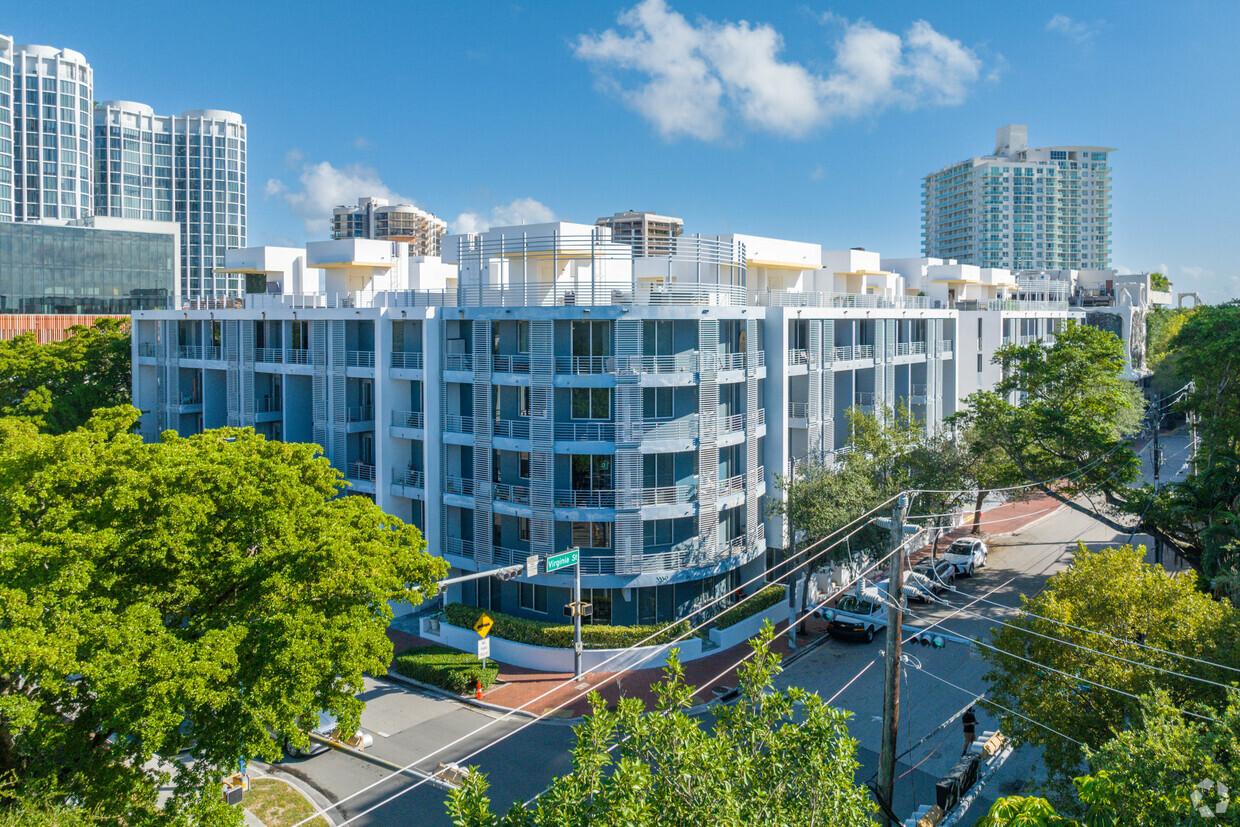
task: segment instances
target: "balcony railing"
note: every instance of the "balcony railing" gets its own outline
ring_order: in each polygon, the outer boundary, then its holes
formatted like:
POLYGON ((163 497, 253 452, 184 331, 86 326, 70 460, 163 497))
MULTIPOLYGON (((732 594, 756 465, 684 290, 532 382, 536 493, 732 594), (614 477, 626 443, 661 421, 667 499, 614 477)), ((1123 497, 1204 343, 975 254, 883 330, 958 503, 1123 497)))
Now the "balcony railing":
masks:
POLYGON ((695 478, 694 483, 671 486, 652 487, 639 489, 640 504, 646 506, 688 504, 696 501, 698 493, 698 485, 695 478))
POLYGON ((863 407, 873 407, 875 403, 875 394, 872 392, 857 392, 855 395, 855 405, 863 407))
POLYGON ((277 395, 273 396, 266 395, 256 400, 256 412, 261 413, 272 413, 281 411, 281 398, 277 395))
POLYGON ((631 375, 643 373, 658 374, 697 373, 699 369, 699 355, 697 351, 686 351, 676 354, 661 354, 641 356, 624 356, 616 357, 616 370, 627 375, 631 375))
POLYGON ((616 372, 617 366, 616 356, 557 356, 554 361, 556 374, 589 375, 612 373, 616 372))
POLYGON ((158 357, 162 355, 163 349, 158 343, 139 343, 138 348, 138 355, 141 357, 158 357))
POLYGON ((798 419, 804 419, 808 418, 809 412, 809 407, 808 403, 802 402, 788 402, 788 417, 798 419))
POLYGON ((716 353, 717 365, 715 370, 743 370, 745 365, 745 355, 742 353, 716 353))
POLYGON ((734 414, 728 416, 720 417, 718 421, 718 433, 722 434, 744 430, 744 414, 734 414))
POLYGON ((374 367, 375 361, 374 350, 368 350, 366 351, 346 351, 346 365, 352 367, 374 367))
POLYGON ((719 496, 725 496, 736 493, 740 493, 744 491, 745 483, 745 477, 743 473, 719 480, 717 494, 719 496))
POLYGON ((445 430, 452 433, 469 434, 474 434, 474 422, 473 417, 449 414, 445 416, 445 430))
POLYGON ((392 469, 392 483, 416 488, 425 489, 425 475, 423 471, 414 470, 392 469))
POLYGON ((873 358, 874 354, 874 346, 871 344, 863 344, 854 346, 854 358, 860 359, 863 358, 873 358))
POLYGON ((444 370, 469 371, 473 370, 473 354, 444 354, 444 370))
POLYGON ((595 441, 610 442, 615 440, 616 436, 615 423, 611 422, 562 422, 554 424, 554 439, 562 441, 595 441))
POLYGON ((392 411, 392 426, 396 427, 415 428, 424 428, 424 413, 420 411, 392 411))
POLYGON ((218 346, 194 346, 182 345, 178 347, 178 357, 181 359, 192 359, 219 360, 221 357, 221 348, 218 346))
POLYGON ((297 364, 302 365, 309 364, 309 350, 306 348, 287 348, 285 351, 285 362, 289 364, 297 364))
POLYGON ((523 486, 499 483, 495 483, 492 487, 493 493, 493 498, 498 501, 528 505, 530 504, 530 488, 527 486, 523 486))
POLYGON ((757 410, 757 419, 755 427, 764 426, 766 423, 765 408, 759 407, 757 410))
POLYGON ((371 464, 359 462, 354 462, 349 465, 348 479, 360 480, 373 482, 375 479, 375 466, 371 464))
POLYGON ((911 387, 911 395, 915 397, 925 397, 928 392, 928 384, 913 384, 911 387))
POLYGON ((1001 310, 1022 311, 1060 311, 1069 309, 1069 303, 1065 301, 1033 301, 1006 299, 988 300, 985 304, 985 309, 991 311, 1001 310))
POLYGON ((351 406, 346 409, 347 421, 352 422, 365 422, 374 420, 374 405, 363 405, 361 406, 351 406))
POLYGON ((283 362, 283 350, 279 348, 274 348, 264 347, 255 349, 255 361, 261 363, 279 363, 283 362))
POLYGON ((634 425, 635 436, 641 439, 650 440, 692 438, 699 438, 699 423, 697 414, 685 417, 662 419, 648 419, 634 425))
POLYGON ((530 424, 528 419, 509 420, 505 419, 492 420, 492 432, 494 436, 518 439, 530 439, 530 424))
POLYGON ((492 372, 527 374, 531 372, 531 359, 529 354, 517 354, 513 355, 492 355, 492 372))
POLYGON ((760 306, 781 307, 867 308, 928 308, 928 297, 903 295, 890 297, 879 294, 861 294, 818 292, 798 292, 775 290, 755 293, 753 303, 760 306))
POLYGON ((571 508, 616 508, 616 492, 612 490, 591 490, 557 489, 554 494, 556 507, 571 508))
POLYGON ((800 365, 807 365, 809 361, 808 352, 804 349, 789 349, 787 353, 787 364, 791 366, 800 365))
POLYGON ((475 479, 446 475, 444 479, 444 492, 450 494, 471 497, 475 495, 475 479))
POLYGON ((833 353, 835 361, 847 361, 853 359, 853 347, 850 345, 835 347, 833 353))
POLYGON ((397 351, 392 353, 392 367, 398 369, 423 369, 424 364, 423 359, 423 353, 419 352, 397 351))

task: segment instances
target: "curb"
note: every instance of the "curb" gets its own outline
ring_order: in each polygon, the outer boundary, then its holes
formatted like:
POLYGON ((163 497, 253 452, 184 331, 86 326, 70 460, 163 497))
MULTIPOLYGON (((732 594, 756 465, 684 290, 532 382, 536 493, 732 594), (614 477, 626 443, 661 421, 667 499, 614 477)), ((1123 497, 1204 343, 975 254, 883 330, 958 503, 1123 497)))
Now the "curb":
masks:
POLYGON ((418 779, 427 781, 436 786, 446 790, 456 789, 456 786, 428 773, 400 765, 374 755, 368 754, 361 750, 354 749, 342 743, 310 733, 309 737, 313 741, 324 744, 333 749, 392 771, 418 779))
POLYGON ((323 790, 303 776, 301 772, 287 766, 254 760, 252 764, 262 771, 262 777, 268 777, 290 785, 314 807, 318 816, 334 827, 337 822, 337 811, 332 809, 339 803, 337 798, 323 790))

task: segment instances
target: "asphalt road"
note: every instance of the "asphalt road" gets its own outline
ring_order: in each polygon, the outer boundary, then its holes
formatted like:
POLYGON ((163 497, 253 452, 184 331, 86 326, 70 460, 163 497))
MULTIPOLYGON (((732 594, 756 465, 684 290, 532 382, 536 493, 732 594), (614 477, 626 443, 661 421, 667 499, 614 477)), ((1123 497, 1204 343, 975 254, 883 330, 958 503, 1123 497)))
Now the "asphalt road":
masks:
MULTIPOLYGON (((402 766, 418 760, 417 769, 432 772, 440 761, 455 761, 527 721, 517 716, 500 722, 495 714, 381 681, 369 681, 364 699, 368 702, 361 726, 374 735, 373 755, 402 766), (464 740, 428 760, 419 760, 456 739, 464 740), (486 723, 490 727, 475 735, 469 734, 486 723)), ((1130 540, 1091 517, 1062 508, 1035 524, 993 542, 988 566, 958 583, 961 593, 949 599, 957 607, 979 595, 1008 606, 1018 606, 1020 594, 1032 595, 1043 588, 1046 578, 1070 563, 1080 540, 1093 549, 1130 540)), ((870 644, 829 641, 804 655, 777 677, 778 685, 798 685, 814 691, 853 714, 849 732, 859 741, 860 781, 875 773, 881 737, 882 636, 870 644)), ((950 644, 943 650, 909 646, 908 651, 922 667, 904 669, 898 752, 922 738, 984 690, 984 664, 961 645, 950 644)), ((530 797, 571 768, 572 729, 561 723, 538 723, 469 759, 487 774, 495 810, 530 797)), ((331 813, 336 824, 358 816, 372 806, 418 783, 416 779, 391 775, 391 771, 343 753, 333 752, 288 762, 281 765, 334 802, 373 784, 377 785, 340 805, 331 813)), ((919 803, 933 803, 935 782, 959 758, 963 734, 957 721, 903 758, 897 770, 896 810, 903 817, 919 803)), ((444 790, 425 782, 351 823, 362 825, 448 825, 444 790)), ((1021 749, 1009 759, 963 823, 972 825, 997 797, 1019 791, 1035 778, 1040 760, 1035 750, 1021 749)), ((1175 435, 1162 438, 1165 451, 1164 480, 1183 472, 1188 438, 1175 435)), ((992 624, 989 620, 957 614, 943 621, 941 629, 963 637, 981 637, 992 624)), ((917 624, 948 618, 951 608, 913 604, 905 622, 917 624)), ((979 602, 968 608, 987 618, 1004 619, 1011 611, 979 602)), ((979 709, 979 731, 998 728, 996 722, 979 709)), ((1133 542, 1149 544, 1149 539, 1137 535, 1133 542)))

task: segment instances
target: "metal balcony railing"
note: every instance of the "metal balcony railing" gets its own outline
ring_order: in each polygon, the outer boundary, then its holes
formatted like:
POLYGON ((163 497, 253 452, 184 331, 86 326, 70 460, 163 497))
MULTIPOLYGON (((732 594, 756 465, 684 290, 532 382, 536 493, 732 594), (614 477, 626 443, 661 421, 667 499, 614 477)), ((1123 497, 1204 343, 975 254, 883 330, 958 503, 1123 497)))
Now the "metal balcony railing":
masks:
POLYGON ((616 439, 615 422, 569 422, 567 423, 554 423, 554 439, 562 441, 597 441, 610 442, 616 439))
POLYGON ((757 410, 757 416, 756 427, 765 426, 766 422, 765 408, 759 407, 757 410))
POLYGON ((351 406, 346 409, 347 422, 365 422, 374 420, 374 405, 362 405, 360 406, 351 406))
POLYGON ((367 481, 375 481, 375 466, 371 464, 359 462, 354 462, 349 465, 348 479, 367 481))
POLYGON ((411 469, 392 469, 392 483, 416 488, 425 489, 425 472, 411 469))
POLYGON ((419 352, 397 351, 392 353, 392 367, 399 369, 423 369, 423 353, 419 352))
POLYGON ((641 439, 649 440, 691 438, 697 439, 699 435, 699 423, 697 414, 685 417, 662 419, 648 419, 634 425, 635 436, 641 439))
POLYGON ((698 490, 696 478, 693 483, 670 486, 652 487, 639 489, 640 503, 644 506, 688 504, 696 501, 698 490))
POLYGON ((447 537, 444 545, 445 553, 467 558, 474 559, 474 545, 472 541, 464 540, 452 537, 447 537))
POLYGON ((460 477, 448 475, 444 476, 444 492, 450 494, 471 497, 475 495, 475 481, 471 478, 460 477))
POLYGON ((473 371, 473 354, 444 354, 444 370, 473 371))
POLYGON ((557 489, 554 494, 556 507, 571 508, 616 508, 616 492, 612 490, 591 490, 557 489))
POLYGON ((734 414, 728 416, 720 417, 718 421, 718 433, 722 434, 744 430, 744 414, 734 414))
POLYGON ((492 355, 492 372, 527 374, 531 373, 531 359, 529 354, 516 354, 512 355, 492 355))
POLYGON ((285 351, 285 362, 289 364, 297 364, 302 365, 309 364, 309 350, 306 348, 287 348, 285 351))
POLYGON ((872 407, 875 403, 875 394, 872 392, 857 392, 855 395, 855 405, 863 407, 872 407))
POLYGON ((818 292, 811 291, 799 292, 776 290, 755 293, 753 303, 760 306, 781 307, 871 308, 926 308, 928 305, 926 296, 897 296, 889 297, 879 294, 861 294, 818 292))
POLYGON ((808 418, 809 412, 809 407, 808 403, 802 402, 788 402, 788 417, 798 419, 804 419, 808 418))
POLYGON ((424 428, 424 413, 420 411, 392 411, 392 427, 418 428, 424 428))
POLYGON ((617 368, 616 358, 612 356, 557 356, 554 361, 556 374, 589 375, 615 373, 617 368))
POLYGON ((445 416, 445 430, 452 433, 469 434, 474 434, 474 422, 473 417, 449 414, 445 416))
POLYGON ((499 483, 492 484, 493 498, 498 501, 528 505, 530 504, 530 488, 527 486, 523 486, 499 483))
POLYGON ((180 345, 177 350, 179 359, 203 359, 203 348, 199 346, 180 345))
POLYGON ((530 425, 529 420, 514 420, 498 419, 492 421, 492 432, 494 436, 518 439, 530 439, 530 425))
POLYGON ((745 476, 742 474, 738 474, 719 481, 717 492, 717 496, 726 496, 731 494, 743 492, 745 485, 745 476))
POLYGON ((627 375, 646 373, 657 374, 696 373, 699 369, 699 351, 685 351, 677 354, 660 354, 641 356, 616 357, 616 370, 627 375))
POLYGON ((874 355, 874 346, 871 344, 863 344, 854 346, 854 358, 872 358, 874 355))
POLYGON ((808 352, 804 349, 789 349, 787 353, 787 364, 791 366, 800 365, 807 365, 809 361, 808 356, 808 352))
POLYGON ((847 361, 853 359, 853 348, 850 344, 849 346, 841 346, 835 347, 833 353, 835 361, 847 361))
POLYGON ((372 349, 364 351, 346 351, 346 365, 353 367, 374 367, 375 361, 375 355, 372 349))
POLYGON ((913 384, 911 387, 911 394, 916 397, 917 396, 925 397, 928 392, 928 384, 913 384))
POLYGON ((158 357, 162 355, 163 348, 158 343, 139 343, 138 348, 138 355, 141 357, 158 357))
POLYGON ((261 413, 272 413, 282 411, 281 400, 279 396, 264 395, 263 397, 257 399, 255 404, 256 412, 261 413))
POLYGON ((742 353, 719 353, 715 355, 717 360, 716 370, 743 370, 745 365, 745 355, 742 353))
POLYGON ((279 348, 274 348, 264 347, 255 349, 255 361, 261 363, 279 363, 283 362, 283 351, 279 348))

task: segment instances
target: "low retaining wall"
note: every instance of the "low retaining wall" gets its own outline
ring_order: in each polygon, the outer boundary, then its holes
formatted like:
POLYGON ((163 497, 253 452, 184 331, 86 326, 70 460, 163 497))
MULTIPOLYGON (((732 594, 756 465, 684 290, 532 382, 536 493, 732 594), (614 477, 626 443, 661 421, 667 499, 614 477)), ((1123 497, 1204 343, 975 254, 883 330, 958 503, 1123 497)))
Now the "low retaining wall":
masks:
MULTIPOLYGON (((675 643, 626 649, 584 649, 582 659, 583 670, 592 670, 607 662, 598 671, 610 672, 628 669, 660 668, 665 666, 668 650, 678 648, 681 663, 703 657, 702 640, 695 636, 675 643)), ((502 663, 543 672, 570 673, 574 672, 574 653, 572 649, 535 646, 491 637, 491 657, 502 663)), ((419 636, 465 652, 476 651, 478 635, 471 630, 450 625, 439 618, 422 618, 419 636)))
POLYGON ((790 619, 790 613, 785 589, 784 599, 763 611, 722 630, 712 628, 708 630, 709 640, 721 650, 731 648, 757 635, 767 620, 776 626, 790 619))

